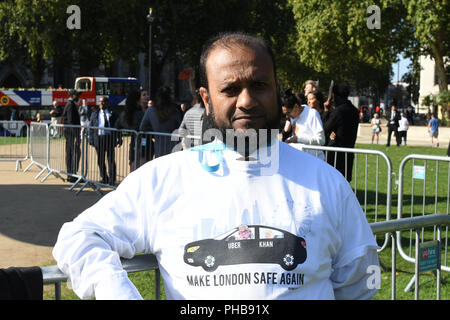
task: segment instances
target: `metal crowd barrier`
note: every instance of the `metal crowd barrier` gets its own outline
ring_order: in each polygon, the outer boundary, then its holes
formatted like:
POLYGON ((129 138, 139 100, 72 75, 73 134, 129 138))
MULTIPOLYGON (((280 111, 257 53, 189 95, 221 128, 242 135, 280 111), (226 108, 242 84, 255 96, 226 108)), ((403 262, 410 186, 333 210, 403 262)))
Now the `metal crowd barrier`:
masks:
MULTIPOLYGON (((352 173, 350 184, 369 222, 374 222, 387 221, 391 219, 392 181, 393 170, 390 158, 384 153, 380 151, 363 149, 331 147, 312 145, 300 145, 303 150, 312 150, 323 153, 326 162, 332 153, 342 156, 344 160, 346 170, 342 172, 343 176, 347 178, 350 169, 352 173), (353 168, 347 168, 349 155, 354 155, 353 168), (358 168, 364 168, 362 177, 360 174, 358 168)), ((388 244, 389 238, 387 233, 384 238, 384 242, 380 246, 380 251, 384 250, 388 244)), ((336 168, 337 161, 337 157, 333 157, 334 161, 328 163, 336 168)))
POLYGON ((16 172, 21 166, 21 162, 26 161, 29 157, 29 129, 28 125, 25 125, 25 129, 26 135, 23 137, 17 134, 18 128, 25 123, 22 121, 5 121, 1 120, 0 123, 0 161, 16 161, 16 172))
POLYGON ((137 167, 138 167, 151 160, 171 153, 183 150, 181 142, 183 136, 176 133, 171 133, 153 132, 150 131, 146 132, 139 132, 137 140, 137 149, 136 151, 138 156, 137 167))
MULTIPOLYGON (((402 218, 388 221, 371 223, 370 225, 373 233, 375 234, 382 233, 388 233, 392 238, 392 279, 391 277, 392 285, 391 291, 392 295, 392 300, 396 300, 396 253, 397 251, 396 244, 400 234, 404 230, 415 229, 416 233, 415 248, 415 274, 413 279, 418 279, 415 282, 415 299, 419 300, 419 282, 420 278, 419 257, 420 248, 419 233, 419 229, 427 227, 434 227, 437 231, 437 241, 441 242, 441 226, 446 226, 446 230, 450 224, 450 216, 445 214, 435 214, 437 215, 419 216, 420 217, 402 218)), ((440 298, 441 270, 443 269, 439 260, 439 266, 436 270, 436 297, 438 301, 440 298)), ((448 234, 446 234, 445 241, 447 242, 448 238, 448 234)))
POLYGON ((25 171, 29 170, 32 165, 37 165, 41 170, 36 177, 37 180, 45 171, 49 171, 40 182, 44 182, 52 174, 61 179, 65 176, 76 178, 69 190, 80 187, 76 194, 80 193, 86 186, 92 187, 99 195, 103 195, 100 188, 110 188, 115 189, 128 174, 145 163, 157 157, 184 149, 181 142, 182 138, 189 138, 190 143, 197 141, 198 137, 189 136, 185 137, 176 133, 146 132, 139 132, 131 130, 120 130, 112 128, 86 127, 73 125, 32 123, 30 137, 30 148, 31 162, 25 171))
MULTIPOLYGON (((449 216, 450 196, 450 158, 448 157, 421 155, 412 154, 405 157, 402 161, 399 168, 398 197, 397 215, 399 220, 405 216, 413 217, 422 216, 431 216, 442 214, 449 216)), ((412 263, 416 263, 417 257, 413 251, 413 238, 419 236, 411 229, 406 237, 402 237, 402 232, 399 231, 397 235, 397 242, 398 250, 403 259, 412 263)), ((420 243, 436 240, 438 236, 438 232, 434 226, 432 230, 423 227, 420 231, 420 243)), ((448 263, 448 225, 445 230, 445 241, 441 244, 444 254, 442 261, 442 271, 450 272, 450 267, 448 263)), ((406 287, 404 291, 409 291, 413 284, 417 283, 415 275, 406 287)))
POLYGON ((41 170, 35 178, 36 180, 48 167, 48 135, 49 137, 47 124, 43 123, 31 122, 29 130, 29 142, 30 140, 29 148, 29 152, 31 161, 29 165, 25 168, 24 172, 26 172, 34 165, 38 166, 41 170))
MULTIPOLYGON (((121 258, 122 265, 124 269, 127 273, 131 273, 138 272, 154 270, 155 274, 155 300, 160 300, 161 295, 160 286, 160 275, 159 266, 155 255, 151 254, 145 254, 141 255, 137 255, 131 259, 125 259, 121 258)), ((61 300, 61 283, 69 280, 67 275, 66 275, 55 265, 42 267, 41 268, 43 276, 43 285, 55 284, 55 300, 61 300)))
POLYGON ((84 129, 83 156, 83 176, 84 185, 80 187, 79 193, 86 185, 94 185, 97 189, 104 187, 115 189, 120 182, 134 169, 131 164, 131 156, 135 157, 134 150, 134 143, 137 132, 130 130, 120 130, 112 128, 88 127, 84 129))

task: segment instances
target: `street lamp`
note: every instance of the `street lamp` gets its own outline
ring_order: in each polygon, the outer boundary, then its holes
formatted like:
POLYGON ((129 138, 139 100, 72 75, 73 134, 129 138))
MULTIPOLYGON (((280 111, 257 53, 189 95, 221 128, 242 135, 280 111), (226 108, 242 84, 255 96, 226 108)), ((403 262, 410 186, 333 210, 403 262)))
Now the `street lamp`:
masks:
POLYGON ((151 96, 151 63, 152 43, 152 22, 154 21, 154 17, 152 14, 152 8, 149 8, 149 13, 147 16, 147 20, 149 24, 149 58, 148 69, 149 73, 148 76, 149 76, 148 83, 148 94, 150 98, 151 96))

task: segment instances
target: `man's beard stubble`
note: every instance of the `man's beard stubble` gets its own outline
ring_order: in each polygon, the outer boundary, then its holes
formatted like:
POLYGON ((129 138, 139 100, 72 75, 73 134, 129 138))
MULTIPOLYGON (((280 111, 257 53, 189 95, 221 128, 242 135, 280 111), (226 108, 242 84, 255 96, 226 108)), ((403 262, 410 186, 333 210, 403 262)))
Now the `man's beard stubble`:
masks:
POLYGON ((209 143, 217 139, 227 145, 227 147, 240 152, 245 156, 262 146, 268 146, 272 141, 278 137, 279 130, 282 112, 280 97, 278 93, 277 98, 277 115, 271 119, 265 119, 265 123, 262 128, 247 128, 246 133, 242 130, 236 130, 231 126, 219 126, 215 119, 214 106, 210 100, 210 110, 209 114, 204 113, 203 122, 203 130, 202 134, 203 144, 209 143), (244 150, 242 150, 241 144, 245 144, 244 150))

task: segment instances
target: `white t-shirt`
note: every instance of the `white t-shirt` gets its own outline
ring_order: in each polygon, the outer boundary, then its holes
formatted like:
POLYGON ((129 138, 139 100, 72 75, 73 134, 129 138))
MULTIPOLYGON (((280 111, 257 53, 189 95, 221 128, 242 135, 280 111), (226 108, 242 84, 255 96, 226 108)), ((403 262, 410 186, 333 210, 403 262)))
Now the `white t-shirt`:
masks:
POLYGON ((114 299, 141 299, 140 295, 122 268, 119 257, 132 258, 136 253, 153 252, 158 260, 166 294, 169 299, 345 299, 369 298, 377 291, 368 287, 371 265, 378 266, 377 245, 365 216, 350 186, 340 173, 326 163, 277 140, 273 161, 243 161, 237 152, 230 150, 217 152, 188 150, 174 153, 151 161, 129 175, 118 187, 61 229, 53 254, 61 270, 70 276, 74 290, 81 298, 114 299), (207 171, 200 164, 200 160, 212 167, 218 163, 218 171, 207 171))
POLYGON ((409 123, 406 117, 402 116, 400 120, 399 119, 399 124, 398 131, 407 131, 409 127, 409 123))
MULTIPOLYGON (((291 126, 292 126, 294 135, 297 137, 297 143, 292 143, 291 145, 296 148, 302 150, 301 144, 312 145, 325 145, 325 138, 322 121, 321 122, 320 114, 314 109, 306 105, 303 105, 303 110, 298 117, 294 118, 290 118, 291 126)), ((304 149, 304 151, 322 159, 324 159, 324 155, 323 151, 314 150, 310 149, 304 149)))

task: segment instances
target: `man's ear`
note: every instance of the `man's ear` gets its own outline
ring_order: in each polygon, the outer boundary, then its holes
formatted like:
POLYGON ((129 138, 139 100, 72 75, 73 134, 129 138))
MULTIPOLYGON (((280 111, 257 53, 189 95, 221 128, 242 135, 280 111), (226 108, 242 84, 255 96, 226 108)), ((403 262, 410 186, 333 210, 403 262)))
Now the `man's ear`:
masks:
POLYGON ((209 97, 208 90, 206 88, 202 87, 200 87, 199 92, 204 104, 206 111, 206 115, 208 115, 210 114, 210 110, 209 97))

